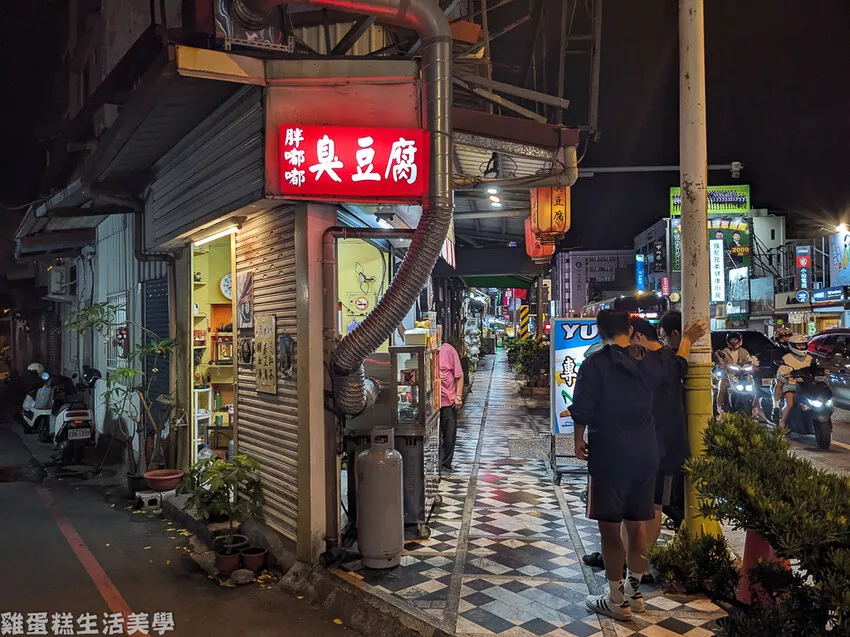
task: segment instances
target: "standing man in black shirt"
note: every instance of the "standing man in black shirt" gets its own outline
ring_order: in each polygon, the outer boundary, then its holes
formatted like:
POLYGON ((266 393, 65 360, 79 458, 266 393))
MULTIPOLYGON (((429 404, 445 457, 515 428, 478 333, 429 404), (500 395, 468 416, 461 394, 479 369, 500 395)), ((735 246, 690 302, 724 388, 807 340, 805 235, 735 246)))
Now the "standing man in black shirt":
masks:
POLYGON ((586 606, 595 612, 623 621, 631 620, 633 602, 636 613, 644 610, 643 599, 639 589, 643 573, 647 570, 646 549, 647 543, 645 523, 655 518, 653 495, 659 459, 653 417, 653 393, 665 383, 682 378, 686 372, 691 343, 706 333, 705 322, 699 322, 685 330, 680 347, 675 357, 649 356, 645 349, 631 345, 632 329, 628 313, 606 310, 597 315, 597 327, 606 347, 580 365, 571 412, 575 425, 575 448, 577 458, 588 460, 588 517, 598 521, 609 592, 586 598, 586 606), (619 531, 624 521, 628 538, 628 579, 623 580, 626 551, 619 531), (583 437, 588 429, 588 441, 583 437))
MULTIPOLYGON (((663 384, 654 394, 654 416, 659 458, 659 465, 655 486, 655 518, 647 524, 647 547, 653 547, 660 535, 662 523, 662 508, 671 504, 683 472, 683 467, 690 453, 682 379, 674 379, 663 384)), ((680 312, 669 312, 662 317, 660 324, 668 343, 666 347, 660 342, 657 328, 643 318, 632 318, 633 336, 631 342, 647 350, 647 354, 671 358, 676 355, 672 347, 678 348, 681 342, 682 320, 680 312)))

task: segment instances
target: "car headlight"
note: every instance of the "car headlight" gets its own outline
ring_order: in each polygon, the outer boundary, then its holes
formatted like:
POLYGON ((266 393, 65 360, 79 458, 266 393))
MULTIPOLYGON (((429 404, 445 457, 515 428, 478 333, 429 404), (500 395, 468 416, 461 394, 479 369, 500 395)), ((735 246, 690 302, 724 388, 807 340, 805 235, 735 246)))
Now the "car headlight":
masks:
POLYGON ((744 391, 744 386, 741 384, 737 384, 736 387, 737 390, 740 391, 744 391))
POLYGON ((751 385, 746 385, 746 392, 747 390, 749 392, 753 390, 753 386, 751 385))
POLYGON ((815 408, 819 408, 823 407, 824 403, 821 400, 817 399, 807 399, 808 404, 815 408))

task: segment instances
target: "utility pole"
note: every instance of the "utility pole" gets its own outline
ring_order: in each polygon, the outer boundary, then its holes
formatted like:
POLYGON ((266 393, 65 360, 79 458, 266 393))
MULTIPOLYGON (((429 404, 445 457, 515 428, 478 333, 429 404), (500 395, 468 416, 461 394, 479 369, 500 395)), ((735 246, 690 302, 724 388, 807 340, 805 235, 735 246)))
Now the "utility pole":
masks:
MULTIPOLYGON (((707 156, 704 15, 704 0, 679 0, 680 92, 680 174, 682 198, 682 295, 683 321, 686 323, 701 319, 710 324, 710 292, 707 223, 707 156)), ((711 358, 710 334, 693 345, 688 375, 685 380, 686 407, 691 450, 694 455, 704 453, 703 434, 712 415, 711 358)), ((700 517, 698 511, 698 494, 688 479, 686 498, 685 524, 690 533, 721 535, 719 524, 700 517)))

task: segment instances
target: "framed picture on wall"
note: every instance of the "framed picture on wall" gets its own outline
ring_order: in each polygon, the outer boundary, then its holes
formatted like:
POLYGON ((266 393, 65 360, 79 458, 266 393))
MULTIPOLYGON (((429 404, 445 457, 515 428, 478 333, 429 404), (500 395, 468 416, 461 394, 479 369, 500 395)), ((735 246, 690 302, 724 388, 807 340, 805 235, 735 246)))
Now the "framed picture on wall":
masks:
POLYGON ((237 291, 238 295, 237 308, 237 329, 249 329, 253 328, 253 295, 254 273, 250 271, 237 274, 237 291))

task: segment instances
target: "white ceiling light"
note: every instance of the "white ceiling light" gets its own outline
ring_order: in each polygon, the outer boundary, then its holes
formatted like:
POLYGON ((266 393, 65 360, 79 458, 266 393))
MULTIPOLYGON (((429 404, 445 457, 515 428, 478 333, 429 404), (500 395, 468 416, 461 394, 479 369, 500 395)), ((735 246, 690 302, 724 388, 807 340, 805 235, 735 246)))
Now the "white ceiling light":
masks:
POLYGON ((381 217, 377 219, 377 221, 378 225, 385 229, 393 229, 393 227, 391 223, 390 223, 385 219, 381 217))
POLYGON ((499 192, 498 189, 499 188, 489 187, 491 188, 487 188, 487 193, 490 195, 495 195, 499 192))
POLYGON ((239 228, 239 226, 235 224, 213 234, 193 242, 194 246, 201 246, 216 240, 237 232, 239 228))
POLYGON ((491 206, 496 208, 500 208, 502 207, 502 203, 499 201, 491 201, 491 206))

